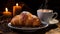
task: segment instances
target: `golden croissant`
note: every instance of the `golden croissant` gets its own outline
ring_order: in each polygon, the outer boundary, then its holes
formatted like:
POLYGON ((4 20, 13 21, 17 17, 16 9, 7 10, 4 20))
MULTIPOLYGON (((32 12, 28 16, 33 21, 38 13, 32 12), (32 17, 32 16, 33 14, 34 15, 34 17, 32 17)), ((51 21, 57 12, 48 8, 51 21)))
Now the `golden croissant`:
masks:
POLYGON ((16 26, 20 26, 29 27, 33 27, 40 26, 41 23, 38 17, 34 15, 33 15, 29 12, 24 12, 26 11, 22 12, 21 14, 17 15, 16 16, 12 18, 11 23, 12 25, 16 26))

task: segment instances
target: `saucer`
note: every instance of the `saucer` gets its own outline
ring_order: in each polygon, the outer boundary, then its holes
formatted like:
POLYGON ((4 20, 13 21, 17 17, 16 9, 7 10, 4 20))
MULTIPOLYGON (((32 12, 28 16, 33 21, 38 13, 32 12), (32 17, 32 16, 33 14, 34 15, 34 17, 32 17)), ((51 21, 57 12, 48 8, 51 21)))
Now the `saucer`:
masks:
POLYGON ((55 19, 51 19, 50 21, 49 19, 49 24, 55 24, 59 23, 59 20, 55 19))

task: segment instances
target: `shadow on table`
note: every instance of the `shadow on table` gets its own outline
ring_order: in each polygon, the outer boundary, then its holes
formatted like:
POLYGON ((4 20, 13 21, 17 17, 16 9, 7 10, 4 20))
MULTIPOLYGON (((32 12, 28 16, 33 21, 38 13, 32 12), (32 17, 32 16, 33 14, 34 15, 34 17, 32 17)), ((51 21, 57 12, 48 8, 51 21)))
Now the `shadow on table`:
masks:
POLYGON ((37 31, 36 30, 36 34, 44 34, 52 29, 54 29, 58 27, 56 24, 52 24, 54 25, 49 25, 47 28, 41 29, 37 31))
POLYGON ((21 34, 19 33, 24 34, 44 34, 52 29, 54 29, 58 27, 56 24, 52 24, 54 25, 49 25, 48 27, 38 30, 34 32, 26 32, 18 31, 13 29, 13 32, 18 32, 18 34, 21 34))

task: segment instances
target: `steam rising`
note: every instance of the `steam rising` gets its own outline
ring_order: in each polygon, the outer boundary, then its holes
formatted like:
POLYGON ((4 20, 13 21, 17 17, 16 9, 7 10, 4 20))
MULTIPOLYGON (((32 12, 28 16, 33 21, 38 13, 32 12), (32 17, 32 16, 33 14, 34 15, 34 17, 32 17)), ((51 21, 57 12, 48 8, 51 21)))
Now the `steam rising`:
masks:
POLYGON ((47 9, 47 6, 48 0, 47 0, 43 1, 43 2, 40 7, 39 9, 47 9))

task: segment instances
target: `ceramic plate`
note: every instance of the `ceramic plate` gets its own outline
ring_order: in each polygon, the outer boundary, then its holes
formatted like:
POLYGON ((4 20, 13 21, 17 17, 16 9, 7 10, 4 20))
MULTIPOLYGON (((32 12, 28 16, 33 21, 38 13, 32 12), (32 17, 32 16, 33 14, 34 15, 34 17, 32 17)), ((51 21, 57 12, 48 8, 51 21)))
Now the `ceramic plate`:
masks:
POLYGON ((8 23, 8 27, 15 29, 21 30, 29 32, 35 31, 39 29, 45 28, 50 24, 45 23, 47 22, 42 22, 42 26, 38 27, 33 27, 35 28, 31 27, 20 27, 22 28, 18 27, 15 27, 10 24, 12 23, 8 23))

